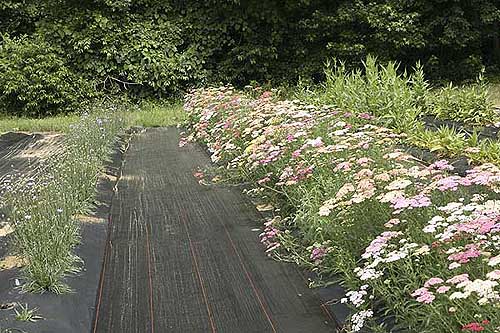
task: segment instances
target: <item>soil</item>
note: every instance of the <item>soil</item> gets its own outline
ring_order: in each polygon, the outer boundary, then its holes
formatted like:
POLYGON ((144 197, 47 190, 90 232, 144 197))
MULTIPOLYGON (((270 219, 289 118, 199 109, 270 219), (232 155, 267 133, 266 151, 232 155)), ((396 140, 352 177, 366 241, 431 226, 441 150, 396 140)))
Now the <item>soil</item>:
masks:
POLYGON ((5 223, 0 223, 0 237, 4 237, 12 233, 14 230, 9 224, 5 223))
MULTIPOLYGON (((420 162, 425 165, 429 165, 439 160, 444 159, 436 154, 427 149, 420 148, 413 146, 402 146, 401 148, 405 151, 413 156, 420 162)), ((454 168, 454 170, 450 172, 457 174, 461 176, 466 176, 468 170, 473 167, 469 162, 469 158, 462 156, 451 159, 447 159, 454 168)))
POLYGON ((3 258, 0 258, 0 270, 7 270, 15 268, 19 268, 23 267, 25 263, 24 262, 22 258, 15 256, 10 256, 10 255, 3 258))
POLYGON ((97 216, 81 215, 74 216, 74 218, 81 223, 88 224, 103 224, 107 223, 107 220, 103 218, 95 217, 97 216))

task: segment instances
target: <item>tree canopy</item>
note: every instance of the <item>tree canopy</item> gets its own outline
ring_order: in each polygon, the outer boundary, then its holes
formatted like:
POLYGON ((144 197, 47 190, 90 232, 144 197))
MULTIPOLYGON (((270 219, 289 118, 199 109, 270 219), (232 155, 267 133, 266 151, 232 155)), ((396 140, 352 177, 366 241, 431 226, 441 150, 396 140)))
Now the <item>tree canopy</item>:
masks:
MULTIPOLYGON (((494 0, 467 1, 463 0, 365 0, 343 1, 315 0, 271 0, 267 1, 245 0, 170 0, 166 1, 144 0, 4 0, 0 5, 0 27, 3 37, 0 47, 0 80, 46 80, 22 66, 22 58, 50 51, 54 55, 48 58, 63 62, 69 72, 92 83, 97 91, 109 89, 112 82, 138 95, 165 95, 189 85, 211 82, 227 82, 245 84, 253 80, 279 83, 296 81, 300 78, 321 80, 325 61, 332 58, 344 60, 349 67, 359 66, 369 53, 375 55, 381 60, 396 60, 402 63, 402 68, 410 67, 420 60, 430 80, 465 80, 474 78, 483 66, 495 72, 500 66, 499 26, 500 18, 500 4, 494 0), (11 67, 20 68, 17 72, 21 79, 5 75, 11 67), (22 57, 10 57, 12 50, 24 53, 22 57), (30 44, 48 45, 48 47, 36 47, 30 44), (23 47, 31 48, 28 56, 23 47)), ((0 90, 5 91, 7 83, 0 84, 0 90)))

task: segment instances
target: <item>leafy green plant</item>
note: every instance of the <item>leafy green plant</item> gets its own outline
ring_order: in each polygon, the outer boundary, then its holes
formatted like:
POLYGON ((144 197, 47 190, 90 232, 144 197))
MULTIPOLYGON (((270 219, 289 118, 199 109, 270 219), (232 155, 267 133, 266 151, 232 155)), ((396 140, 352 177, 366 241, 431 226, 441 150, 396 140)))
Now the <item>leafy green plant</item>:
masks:
POLYGON ((410 134, 407 138, 407 142, 418 147, 424 148, 445 157, 467 157, 473 164, 482 163, 494 163, 496 164, 500 162, 500 144, 498 141, 489 139, 480 139, 478 131, 468 134, 460 132, 453 128, 443 127, 437 130, 420 130, 410 134))
POLYGON ((470 126, 491 124, 499 120, 499 115, 495 112, 488 96, 488 86, 480 76, 477 84, 460 87, 453 86, 451 83, 445 87, 433 90, 427 98, 426 113, 435 115, 437 118, 462 122, 470 126))
POLYGON ((465 155, 469 157, 473 161, 476 163, 493 163, 497 164, 500 163, 500 143, 495 140, 495 141, 488 139, 480 141, 477 145, 470 144, 468 148, 465 151, 465 155))
POLYGON ((29 309, 28 304, 22 305, 24 304, 18 304, 18 308, 14 308, 15 314, 15 318, 17 321, 30 322, 35 322, 39 320, 45 319, 41 316, 37 314, 38 310, 38 308, 33 308, 29 309))
POLYGON ((347 71, 344 63, 338 61, 326 66, 326 79, 323 102, 335 104, 342 109, 355 113, 367 113, 378 117, 389 126, 401 131, 412 131, 417 125, 417 118, 422 110, 422 101, 427 93, 427 85, 423 77, 422 67, 418 64, 414 74, 409 75, 405 72, 400 74, 396 63, 390 62, 386 65, 380 65, 374 56, 368 56, 364 64, 363 70, 347 71))
POLYGON ((409 136, 409 141, 417 146, 427 148, 432 152, 436 152, 445 155, 458 155, 462 154, 467 146, 466 134, 460 132, 453 128, 445 127, 441 127, 437 130, 426 130, 417 131, 409 136))
POLYGON ((92 85, 87 81, 67 67, 64 59, 57 54, 56 50, 39 37, 20 37, 12 39, 4 35, 0 43, 0 108, 12 115, 34 116, 41 117, 61 112, 74 111, 85 99, 94 95, 92 85))

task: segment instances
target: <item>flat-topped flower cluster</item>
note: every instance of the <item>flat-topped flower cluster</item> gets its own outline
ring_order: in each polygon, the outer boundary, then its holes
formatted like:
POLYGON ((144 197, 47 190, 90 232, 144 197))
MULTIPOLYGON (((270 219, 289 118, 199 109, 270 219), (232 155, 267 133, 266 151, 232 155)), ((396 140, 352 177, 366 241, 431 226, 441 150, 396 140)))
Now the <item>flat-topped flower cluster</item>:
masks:
POLYGON ((395 317, 397 325, 412 332, 451 332, 470 331, 499 332, 500 323, 500 169, 494 164, 478 165, 461 175, 455 174, 453 165, 443 159, 426 166, 403 150, 406 138, 376 124, 378 120, 368 114, 342 112, 332 106, 317 107, 297 101, 278 100, 273 93, 252 89, 241 93, 230 87, 197 89, 187 95, 185 108, 188 113, 187 133, 181 144, 187 141, 198 141, 206 144, 213 160, 238 179, 253 182, 258 193, 281 209, 284 219, 276 217, 267 223, 261 237, 269 252, 284 250, 325 277, 340 273, 351 290, 342 301, 355 309, 348 330, 359 331, 364 326, 381 327, 379 317, 385 308, 395 317))

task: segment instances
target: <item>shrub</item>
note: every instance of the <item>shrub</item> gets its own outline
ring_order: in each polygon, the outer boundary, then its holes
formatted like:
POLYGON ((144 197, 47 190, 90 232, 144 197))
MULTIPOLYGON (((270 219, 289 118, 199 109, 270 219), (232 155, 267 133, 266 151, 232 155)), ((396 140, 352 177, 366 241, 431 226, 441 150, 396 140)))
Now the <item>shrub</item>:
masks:
POLYGON ((498 24, 500 20, 500 8, 494 0, 468 1, 460 0, 424 1, 373 0, 337 1, 318 0, 310 1, 236 1, 206 0, 164 1, 144 0, 110 1, 106 0, 68 1, 49 0, 25 1, 6 0, 0 4, 1 28, 13 36, 22 33, 38 33, 70 55, 72 69, 87 77, 96 77, 103 82, 108 75, 127 82, 141 83, 135 90, 147 93, 165 92, 185 85, 196 84, 202 79, 246 84, 251 80, 280 82, 295 82, 300 77, 323 79, 323 64, 326 59, 335 57, 344 60, 349 69, 359 66, 367 54, 374 54, 384 61, 397 60, 409 67, 419 59, 429 70, 428 75, 435 80, 466 80, 474 77, 484 65, 498 65, 493 41, 498 39, 498 24))
MULTIPOLYGON (((113 86, 137 96, 170 94, 192 85, 198 86, 207 82, 230 82, 241 86, 253 80, 283 84, 294 83, 303 78, 317 82, 325 80, 323 65, 326 59, 336 58, 344 61, 347 70, 363 67, 362 61, 369 54, 374 54, 385 62, 398 60, 403 68, 408 68, 418 60, 426 67, 428 78, 436 82, 470 80, 485 66, 498 66, 498 27, 500 20, 500 9, 496 1, 489 0, 473 1, 455 0, 431 1, 363 0, 333 2, 324 0, 306 1, 235 1, 207 0, 164 1, 144 0, 111 1, 105 0, 71 1, 48 0, 36 1, 27 0, 23 1, 8 0, 0 3, 0 29, 12 36, 26 34, 43 36, 44 40, 58 50, 64 50, 65 68, 88 80, 98 80, 98 90, 108 91, 113 86)), ((24 92, 28 89, 12 78, 10 89, 24 92)), ((23 94, 23 104, 37 104, 34 94, 23 94)))
POLYGON ((497 2, 486 0, 472 2, 460 0, 425 1, 374 0, 334 1, 317 0, 313 1, 206 1, 186 0, 181 7, 187 13, 185 17, 189 31, 186 35, 191 42, 199 45, 205 56, 207 66, 217 77, 245 83, 251 80, 295 81, 301 76, 323 79, 322 64, 326 59, 334 57, 344 60, 348 68, 359 66, 367 54, 374 54, 384 61, 397 60, 409 67, 419 59, 429 70, 428 76, 435 80, 465 80, 474 78, 485 64, 485 59, 493 54, 492 42, 499 32, 494 23, 500 22, 500 8, 497 2))
POLYGON ((4 36, 0 46, 0 107, 9 113, 15 115, 40 117, 57 113, 63 111, 72 111, 86 98, 94 94, 90 83, 77 75, 67 67, 64 58, 58 55, 56 50, 39 37, 21 37, 12 39, 4 36))
POLYGON ((36 1, 2 0, 0 3, 0 16, 2 19, 0 22, 0 31, 12 35, 17 35, 33 33, 34 32, 36 23, 44 16, 44 6, 42 5, 42 1, 36 1))
POLYGON ((78 72, 80 76, 96 80, 98 90, 108 91, 117 87, 136 96, 151 95, 161 97, 171 94, 192 83, 197 83, 204 78, 203 62, 196 45, 186 43, 185 29, 177 16, 173 16, 168 6, 145 7, 140 9, 126 7, 121 9, 109 8, 103 5, 90 11, 70 6, 62 6, 54 16, 54 20, 41 22, 39 30, 51 44, 64 49, 68 58, 68 66, 78 72), (73 8, 75 11, 68 14, 72 19, 60 18, 58 12, 70 12, 73 8))

